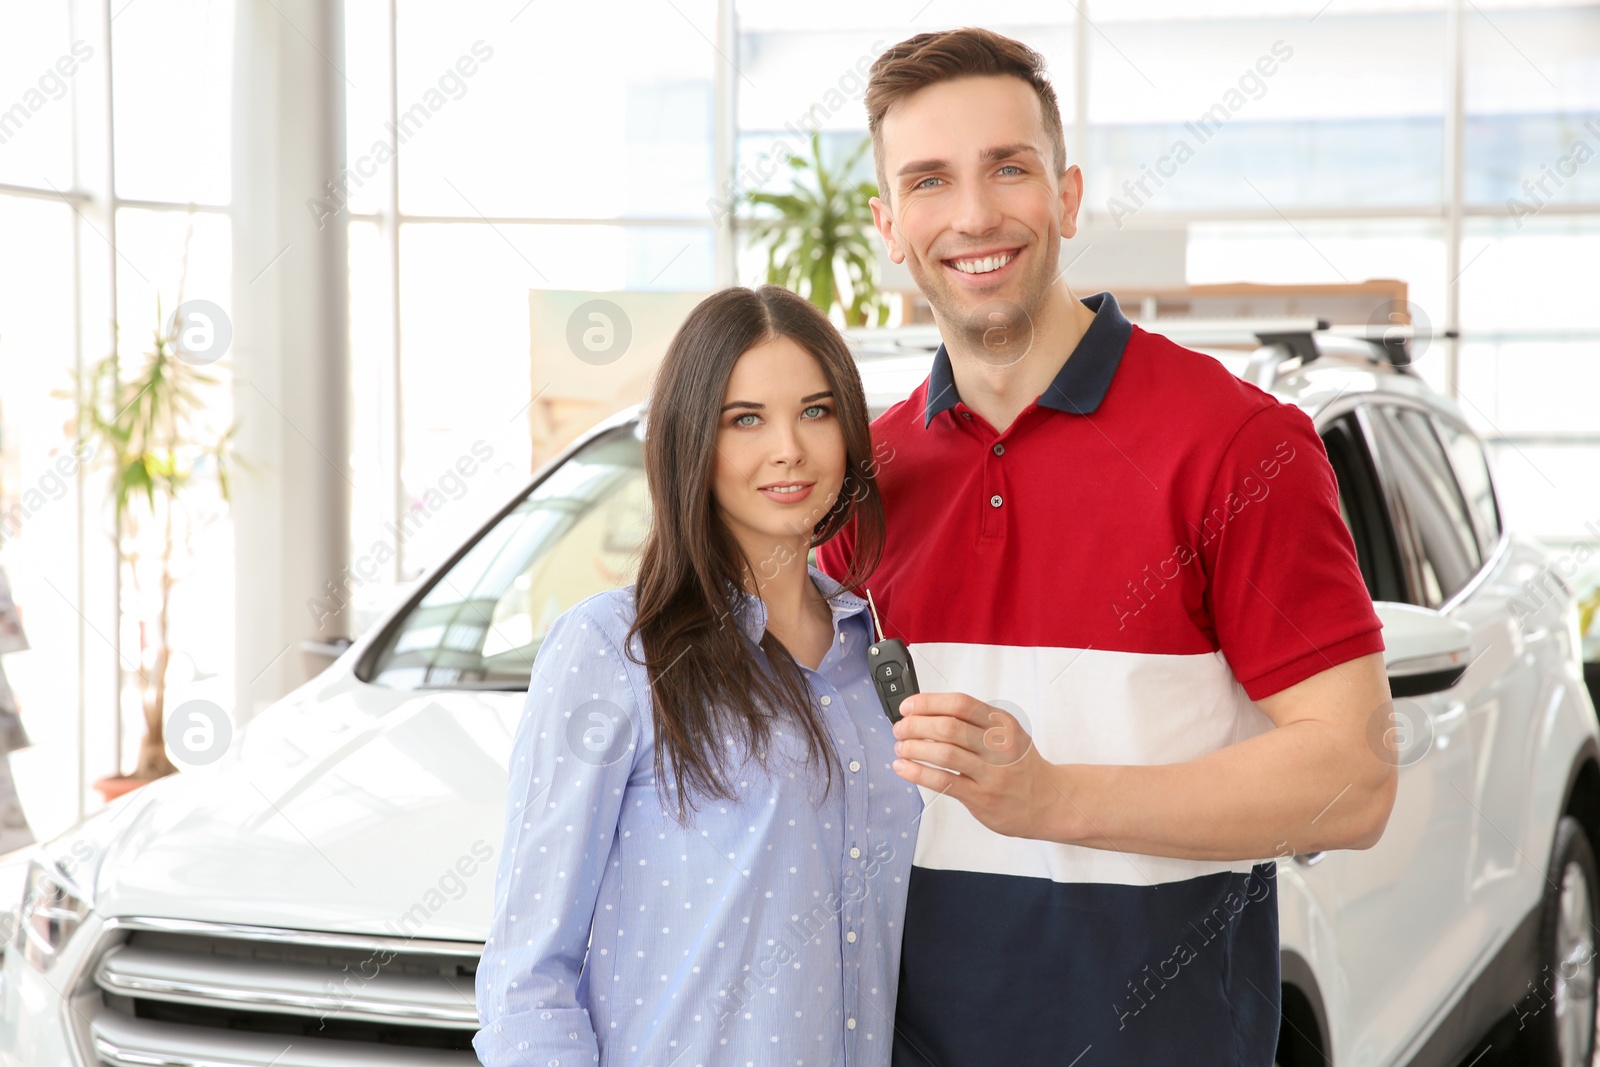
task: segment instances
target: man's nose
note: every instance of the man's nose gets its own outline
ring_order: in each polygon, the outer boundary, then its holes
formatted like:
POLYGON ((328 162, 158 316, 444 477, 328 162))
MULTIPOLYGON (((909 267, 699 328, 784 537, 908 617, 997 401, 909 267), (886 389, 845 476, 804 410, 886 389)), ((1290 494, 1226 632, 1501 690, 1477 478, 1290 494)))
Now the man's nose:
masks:
POLYGON ((995 198, 984 182, 964 182, 956 194, 955 214, 951 221, 952 228, 960 232, 979 234, 989 233, 999 225, 1001 217, 995 198))

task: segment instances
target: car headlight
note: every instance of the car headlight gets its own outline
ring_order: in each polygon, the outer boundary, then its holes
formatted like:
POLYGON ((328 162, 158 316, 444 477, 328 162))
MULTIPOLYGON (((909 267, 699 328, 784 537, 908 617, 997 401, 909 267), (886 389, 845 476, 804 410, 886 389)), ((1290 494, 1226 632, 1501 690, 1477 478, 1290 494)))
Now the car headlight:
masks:
POLYGON ((43 973, 50 968, 89 913, 90 905, 84 893, 53 863, 36 859, 30 863, 25 879, 14 946, 30 964, 43 973))
POLYGON ((9 939, 10 946, 42 972, 52 966, 93 909, 100 870, 116 839, 137 821, 137 815, 158 792, 155 782, 120 798, 55 839, 40 846, 25 873, 22 898, 13 913, 16 926, 9 939))

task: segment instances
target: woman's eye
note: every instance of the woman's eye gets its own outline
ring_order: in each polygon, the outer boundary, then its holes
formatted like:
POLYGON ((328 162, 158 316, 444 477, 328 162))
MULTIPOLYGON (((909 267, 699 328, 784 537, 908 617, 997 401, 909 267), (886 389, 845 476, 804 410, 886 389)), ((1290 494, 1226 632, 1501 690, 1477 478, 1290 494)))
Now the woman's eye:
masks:
POLYGON ((831 412, 827 405, 811 405, 804 410, 803 414, 811 418, 819 418, 831 412), (820 414, 809 414, 814 412, 820 414))
POLYGON ((742 415, 736 416, 732 422, 732 425, 745 428, 748 428, 756 424, 753 422, 746 422, 747 419, 752 420, 759 418, 755 413, 747 413, 742 415))

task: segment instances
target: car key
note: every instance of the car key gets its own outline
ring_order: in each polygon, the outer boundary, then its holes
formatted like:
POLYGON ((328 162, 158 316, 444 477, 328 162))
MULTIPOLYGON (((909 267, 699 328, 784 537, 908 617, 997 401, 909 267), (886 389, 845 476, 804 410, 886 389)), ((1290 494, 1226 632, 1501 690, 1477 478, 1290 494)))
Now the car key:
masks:
POLYGON ((869 667, 874 685, 887 716, 891 722, 898 722, 902 717, 899 709, 905 698, 919 691, 914 665, 906 645, 898 639, 884 639, 882 628, 869 590, 867 598, 878 640, 868 647, 869 667))

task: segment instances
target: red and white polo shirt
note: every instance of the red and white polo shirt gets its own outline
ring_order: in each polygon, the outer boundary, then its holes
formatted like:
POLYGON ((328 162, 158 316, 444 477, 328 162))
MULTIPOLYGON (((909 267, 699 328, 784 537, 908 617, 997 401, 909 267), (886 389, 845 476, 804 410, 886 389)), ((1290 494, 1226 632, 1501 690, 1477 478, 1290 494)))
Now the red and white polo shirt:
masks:
MULTIPOLYGON (((1339 511, 1336 480, 1309 416, 1235 376, 1216 360, 1131 325, 1108 292, 1084 299, 1096 318, 1045 393, 1001 431, 961 403, 943 345, 925 383, 872 424, 889 532, 884 561, 868 583, 887 634, 907 641, 924 691, 960 691, 1017 712, 1046 759, 1059 763, 1156 764, 1190 760, 1272 728, 1254 701, 1353 658, 1383 650, 1380 628, 1339 511)), ((1278 1026, 1279 970, 1275 861, 1215 862, 1148 856, 1001 836, 980 825, 960 803, 927 791, 910 884, 898 1005, 896 1063, 958 1067, 999 1064, 1271 1064, 1278 1026)), ((820 568, 843 576, 855 533, 850 527, 817 551, 820 568)))

